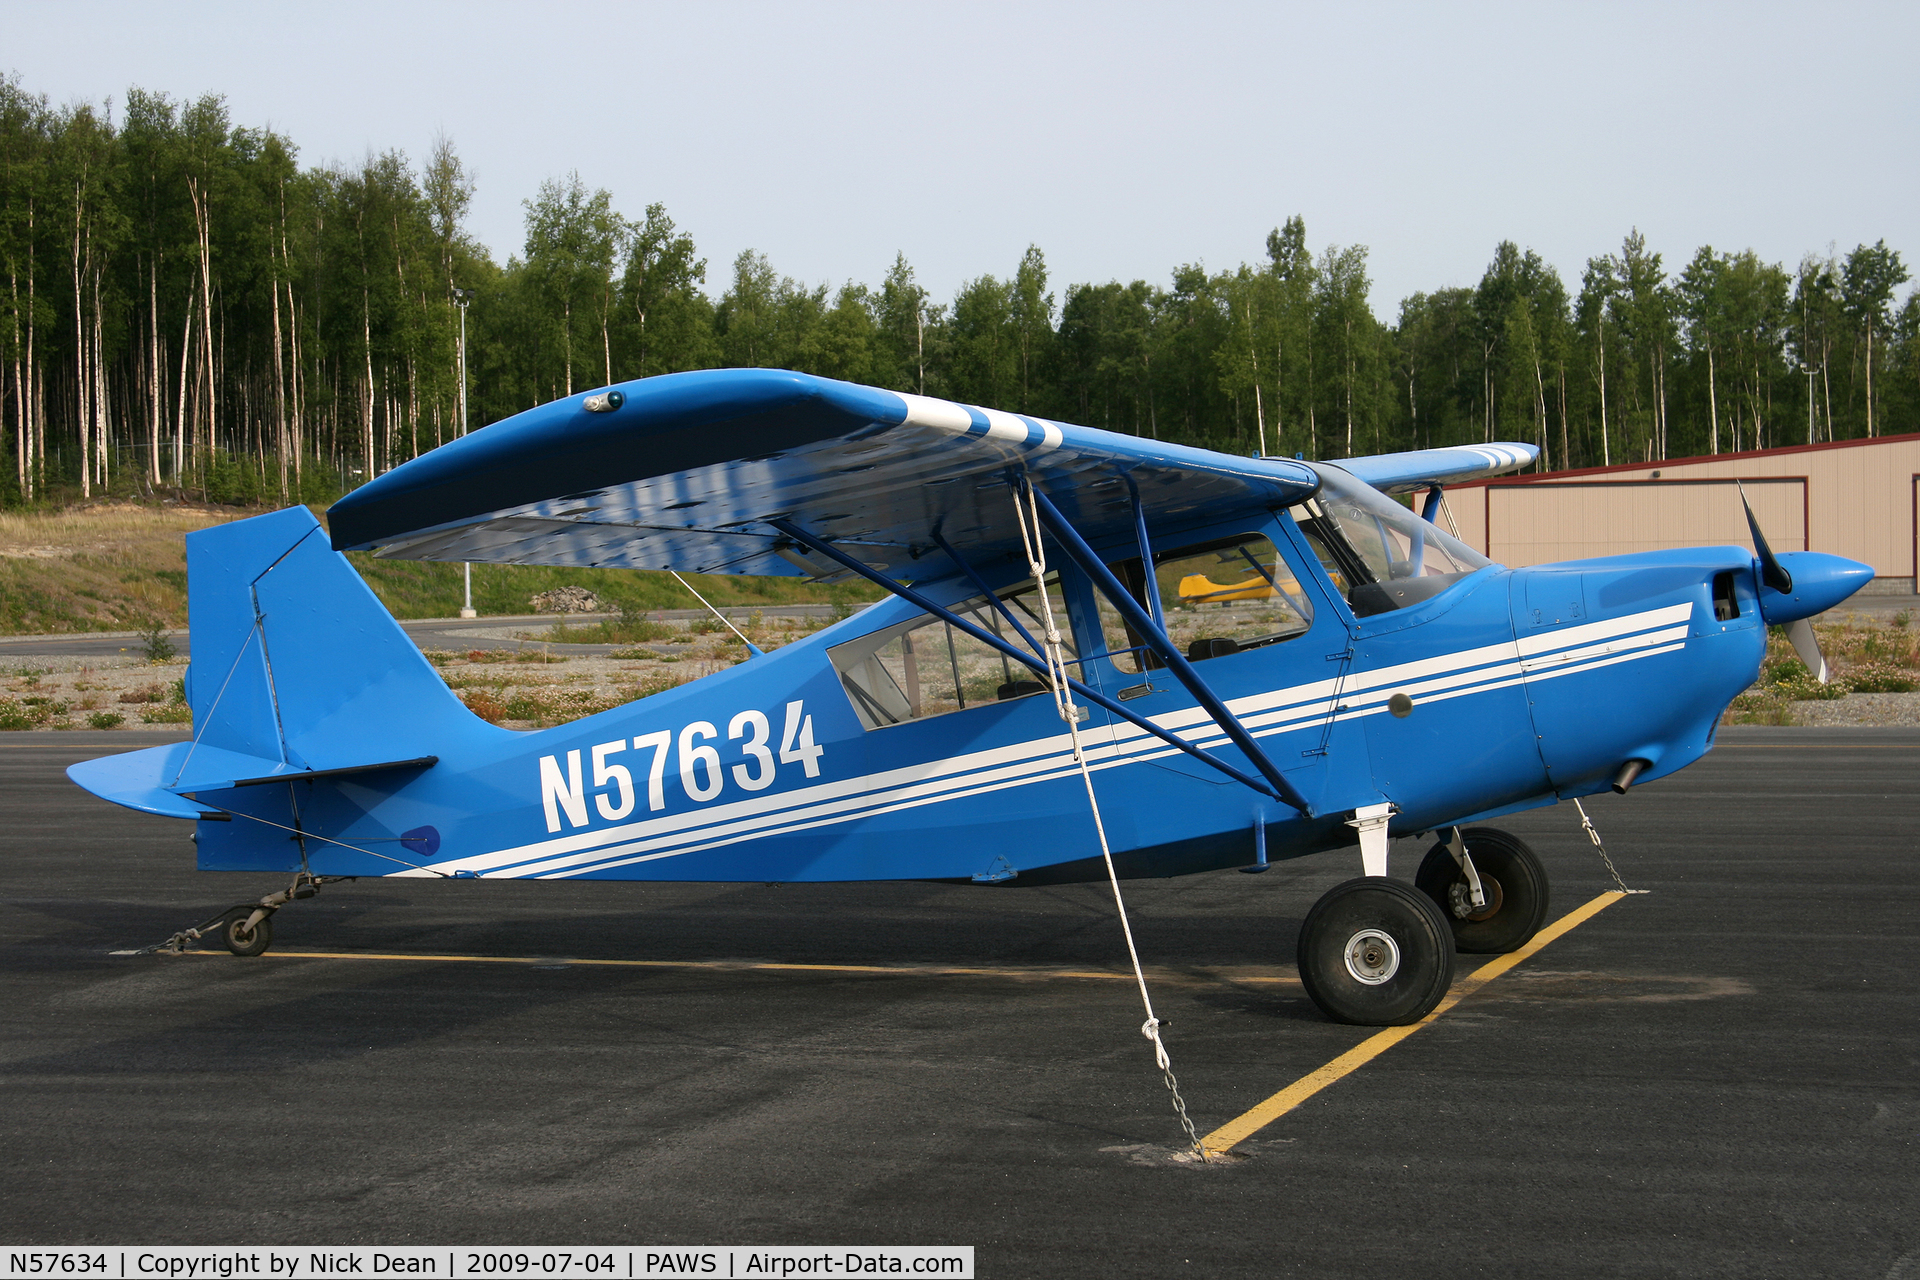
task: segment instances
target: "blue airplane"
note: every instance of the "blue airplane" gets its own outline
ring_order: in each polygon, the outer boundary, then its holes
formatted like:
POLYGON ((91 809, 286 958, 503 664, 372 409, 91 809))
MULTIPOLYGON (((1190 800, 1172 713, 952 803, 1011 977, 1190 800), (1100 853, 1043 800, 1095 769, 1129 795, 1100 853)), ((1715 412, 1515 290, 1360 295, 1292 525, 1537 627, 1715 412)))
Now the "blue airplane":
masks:
POLYGON ((437 449, 358 488, 329 510, 330 534, 302 507, 188 534, 193 740, 75 764, 69 777, 96 796, 151 814, 194 820, 201 870, 293 873, 292 887, 208 923, 237 955, 266 950, 273 911, 335 879, 366 876, 744 882, 932 879, 1012 888, 1107 877, 1177 876, 1357 847, 1362 875, 1332 888, 1305 917, 1296 954, 1307 992, 1332 1019, 1375 1026, 1417 1021, 1448 989, 1455 952, 1509 952, 1542 925, 1550 887, 1536 854, 1490 819, 1668 775, 1709 751, 1723 709, 1757 677, 1768 624, 1781 625, 1822 672, 1809 620, 1870 580, 1869 567, 1820 553, 1772 553, 1748 512, 1755 545, 1652 552, 1511 570, 1493 563, 1436 524, 1443 486, 1531 464, 1532 445, 1497 444, 1321 462, 1219 453, 779 370, 714 370, 648 378, 542 405, 437 449), (356 548, 401 558, 865 579, 889 596, 826 630, 678 688, 545 731, 511 732, 470 714, 339 553, 356 548), (1437 836, 1410 883, 1388 877, 1388 838, 1437 836), (1426 493, 1419 511, 1389 495, 1426 493))

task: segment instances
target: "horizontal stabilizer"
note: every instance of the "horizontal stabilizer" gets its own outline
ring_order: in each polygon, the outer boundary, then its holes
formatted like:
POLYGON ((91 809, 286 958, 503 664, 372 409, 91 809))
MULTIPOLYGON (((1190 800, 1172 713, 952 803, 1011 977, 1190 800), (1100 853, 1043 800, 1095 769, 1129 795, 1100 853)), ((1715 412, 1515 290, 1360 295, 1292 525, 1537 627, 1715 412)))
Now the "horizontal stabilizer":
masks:
POLYGON ((276 760, 192 742, 181 742, 77 763, 67 770, 70 780, 98 797, 137 810, 168 817, 197 818, 219 811, 212 806, 188 800, 183 796, 283 781, 309 781, 390 770, 427 768, 438 762, 436 756, 307 770, 276 760))
POLYGON ((204 746, 195 750, 192 743, 180 742, 75 763, 65 771, 71 781, 99 798, 142 812, 168 817, 195 819, 217 812, 213 807, 184 799, 174 787, 191 755, 218 769, 219 762, 245 762, 242 766, 272 766, 280 763, 204 746))
POLYGON ((1522 443, 1502 442, 1481 445, 1413 451, 1336 460, 1332 463, 1382 492, 1404 492, 1437 484, 1455 484, 1519 470, 1534 463, 1540 453, 1536 446, 1522 443))

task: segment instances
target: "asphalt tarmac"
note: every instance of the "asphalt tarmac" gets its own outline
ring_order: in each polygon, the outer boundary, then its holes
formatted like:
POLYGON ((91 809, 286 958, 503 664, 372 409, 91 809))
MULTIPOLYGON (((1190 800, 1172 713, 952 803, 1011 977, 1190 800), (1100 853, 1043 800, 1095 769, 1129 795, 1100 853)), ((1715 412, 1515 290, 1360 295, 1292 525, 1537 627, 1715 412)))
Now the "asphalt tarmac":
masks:
MULTIPOLYGON (((556 883, 357 881, 281 911, 269 956, 113 957, 280 885, 192 872, 186 825, 114 809, 64 782, 65 763, 155 739, 111 732, 0 737, 0 1169, 0 1236, 7 1244, 969 1243, 981 1276, 1920 1276, 1920 977, 1916 730, 1728 729, 1714 755, 1679 776, 1588 805, 1635 897, 1621 900, 1239 1146, 1244 1159, 1204 1167, 1170 1162, 1182 1136, 1146 1040, 1111 904, 1099 886, 1033 889, 932 886, 587 886, 556 883), (403 959, 295 958, 296 951, 403 959)), ((1184 1095, 1205 1133, 1369 1037, 1321 1019, 1292 976, 1296 923, 1323 889, 1358 872, 1356 856, 1329 853, 1252 877, 1229 872, 1125 887, 1184 1095)), ((1553 920, 1611 887, 1570 806, 1503 821, 1535 844, 1554 878, 1553 920)), ((1409 876, 1422 850, 1400 841, 1392 869, 1409 876)))

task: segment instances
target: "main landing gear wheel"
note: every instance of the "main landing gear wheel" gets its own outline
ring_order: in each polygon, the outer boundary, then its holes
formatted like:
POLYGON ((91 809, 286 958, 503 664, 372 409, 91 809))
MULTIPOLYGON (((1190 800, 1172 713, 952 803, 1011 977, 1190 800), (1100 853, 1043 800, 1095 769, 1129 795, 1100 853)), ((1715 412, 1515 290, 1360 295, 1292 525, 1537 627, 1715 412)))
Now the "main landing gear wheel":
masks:
POLYGON ((225 946, 236 956, 249 957, 261 955, 268 950, 272 939, 271 912, 248 930, 247 922, 257 908, 250 906, 236 906, 226 913, 219 928, 219 935, 225 946))
POLYGON ((1415 877, 1415 885, 1438 905, 1450 925, 1458 951, 1470 954, 1496 954, 1514 951, 1530 940, 1545 921, 1549 900, 1548 877, 1537 856, 1523 840, 1498 828, 1465 828, 1460 833, 1482 886, 1485 906, 1473 907, 1467 878, 1444 842, 1433 847, 1424 858, 1415 877))
POLYGON ((1429 897, 1405 883, 1381 877, 1362 877, 1337 885, 1316 903, 1303 922, 1296 957, 1306 992, 1329 1018, 1342 1023, 1373 1026, 1402 1025, 1418 1021, 1432 1011, 1449 987, 1453 972, 1453 948, 1447 921, 1429 897))

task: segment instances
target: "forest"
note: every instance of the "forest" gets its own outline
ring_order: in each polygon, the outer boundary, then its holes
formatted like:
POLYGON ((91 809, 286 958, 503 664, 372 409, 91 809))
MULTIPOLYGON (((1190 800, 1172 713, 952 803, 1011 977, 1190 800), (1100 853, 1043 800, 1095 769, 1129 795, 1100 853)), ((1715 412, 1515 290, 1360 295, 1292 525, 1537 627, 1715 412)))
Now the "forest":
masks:
POLYGON ((1300 216, 1277 219, 1257 260, 1224 270, 1182 263, 1162 282, 1054 283, 1040 248, 936 301, 897 252, 875 284, 798 282, 753 250, 711 273, 692 236, 657 202, 631 216, 577 173, 552 178, 526 199, 524 251, 499 264, 465 229, 475 183, 444 135, 419 159, 393 149, 352 166, 301 167, 294 139, 233 122, 220 96, 185 101, 133 88, 119 104, 53 106, 14 75, 0 83, 0 508, 42 508, 108 495, 185 497, 230 504, 322 502, 449 439, 562 395, 630 379, 705 367, 776 366, 1227 451, 1319 458, 1505 439, 1539 444, 1542 468, 1554 470, 1920 431, 1920 298, 1898 251, 1881 242, 1780 263, 1707 245, 1671 259, 1631 227, 1569 282, 1531 250, 1500 242, 1477 284, 1412 294, 1385 320, 1370 309, 1367 246, 1311 243, 1300 216))

